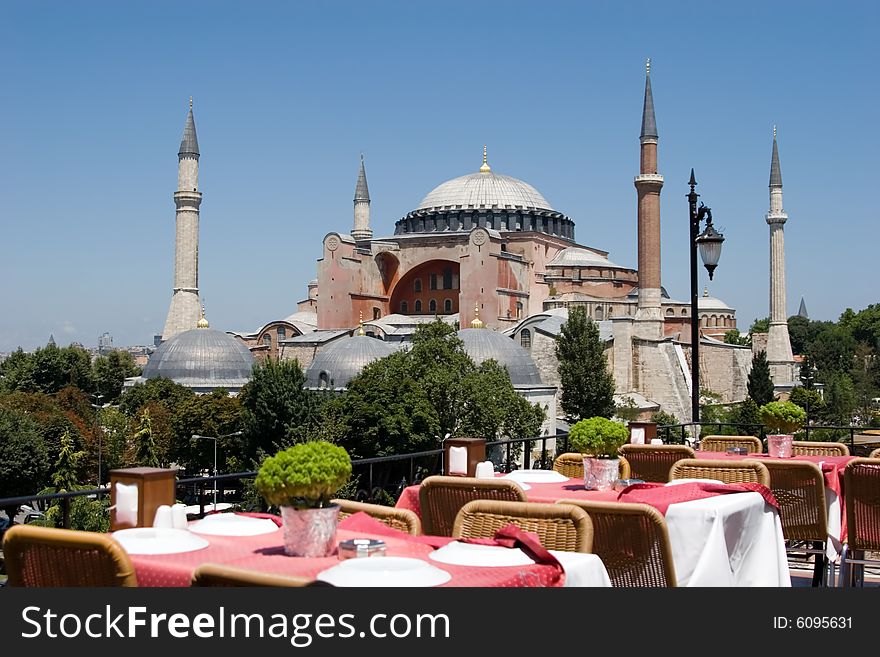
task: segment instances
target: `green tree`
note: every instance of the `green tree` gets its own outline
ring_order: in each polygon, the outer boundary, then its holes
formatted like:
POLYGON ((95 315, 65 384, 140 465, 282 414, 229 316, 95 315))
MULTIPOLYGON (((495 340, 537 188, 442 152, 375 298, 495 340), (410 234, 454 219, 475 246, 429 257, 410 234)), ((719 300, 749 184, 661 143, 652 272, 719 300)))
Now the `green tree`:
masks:
POLYGON ((848 374, 842 373, 836 373, 828 383, 825 392, 825 405, 823 417, 826 422, 836 425, 849 426, 852 422, 852 417, 856 402, 854 386, 848 374))
POLYGON ((233 472, 249 467, 249 463, 242 461, 245 445, 243 436, 231 436, 242 429, 242 414, 240 398, 229 395, 225 390, 216 390, 210 394, 195 396, 182 402, 171 418, 173 436, 168 458, 192 472, 213 467, 213 441, 195 441, 191 438, 193 434, 218 437, 217 447, 220 472, 233 472))
MULTIPOLYGON (((38 424, 24 412, 4 408, 0 408, 0 498, 14 497, 28 495, 45 487, 50 465, 48 454, 38 424)), ((14 519, 18 509, 17 505, 3 508, 10 520, 14 519)))
POLYGON ((808 388, 804 386, 796 386, 790 393, 789 400, 807 411, 808 419, 815 418, 823 413, 824 405, 824 401, 820 393, 813 388, 808 388))
POLYGON ((603 345, 599 338, 598 326, 587 317, 585 308, 575 307, 570 309, 567 321, 562 324, 559 334, 556 338, 556 354, 559 364, 559 372, 562 390, 561 397, 561 406, 569 421, 573 422, 583 418, 598 417, 612 418, 615 410, 613 397, 614 393, 614 381, 609 371, 603 345))
POLYGON ((92 366, 92 375, 96 393, 102 397, 105 403, 115 403, 121 395, 125 378, 136 376, 140 375, 140 370, 135 364, 133 357, 129 352, 120 350, 112 350, 108 354, 97 357, 92 366))
POLYGON ((788 318, 787 323, 791 347, 794 354, 803 354, 806 350, 809 339, 810 331, 810 320, 805 317, 795 315, 788 318))
POLYGON ((753 355, 751 371, 748 376, 747 390, 750 398, 759 406, 770 402, 774 400, 774 386, 770 376, 770 370, 765 351, 762 350, 753 355))
POLYGON ((305 377, 298 361, 270 359, 254 365, 252 378, 241 390, 239 396, 242 408, 242 420, 247 458, 255 458, 260 451, 273 453, 283 446, 289 445, 302 435, 315 417, 315 403, 312 395, 303 389, 305 377))
POLYGON ((751 345, 751 335, 749 334, 744 336, 740 334, 739 330, 735 329, 730 329, 724 333, 724 343, 729 344, 747 346, 751 345))
POLYGON ((194 392, 190 389, 164 377, 150 378, 143 383, 139 383, 126 390, 121 396, 119 402, 119 409, 130 417, 134 418, 138 416, 142 408, 151 402, 159 402, 174 414, 182 402, 195 396, 194 392))
POLYGON ((681 424, 680 420, 676 416, 661 409, 651 414, 651 422, 655 423, 659 426, 669 426, 681 424))
MULTIPOLYGON (((744 400, 731 409, 730 420, 733 424, 746 425, 755 425, 750 431, 758 432, 762 424, 759 407, 753 399, 749 397, 744 400)), ((738 429, 737 433, 746 430, 744 426, 742 429, 738 429)))
POLYGON ((765 333, 769 332, 769 322, 770 324, 769 316, 761 319, 756 319, 752 324, 749 330, 749 334, 761 333, 765 333))
POLYGON ((91 356, 84 348, 76 346, 61 348, 50 342, 46 347, 36 349, 33 353, 27 354, 18 349, 0 365, 0 371, 3 389, 7 391, 39 392, 54 394, 66 386, 75 386, 87 392, 93 392, 91 372, 91 356))
POLYGON ((134 453, 134 461, 137 466, 142 467, 160 467, 160 463, 153 434, 152 423, 152 419, 148 409, 144 409, 141 413, 140 418, 140 425, 138 430, 132 437, 134 453))
POLYGON ((76 452, 74 441, 69 432, 67 432, 62 436, 61 443, 61 449, 57 460, 54 465, 54 470, 51 477, 52 483, 55 488, 54 492, 71 491, 77 487, 78 483, 78 474, 77 476, 78 463, 84 455, 84 452, 76 452))
POLYGON ((838 374, 848 372, 852 366, 856 343, 850 332, 841 326, 831 325, 826 327, 810 342, 807 354, 817 369, 817 380, 827 383, 838 374))
POLYGON ((494 360, 490 359, 482 363, 466 376, 462 383, 464 391, 463 403, 458 411, 458 421, 454 427, 454 435, 468 435, 485 437, 489 440, 504 437, 519 438, 539 435, 542 424, 545 418, 545 412, 536 404, 532 404, 518 394, 511 384, 508 372, 494 360))
MULTIPOLYGON (((880 350, 880 304, 871 304, 866 308, 853 315, 847 326, 855 340, 875 350, 880 350)), ((840 324, 844 324, 842 316, 840 324)))

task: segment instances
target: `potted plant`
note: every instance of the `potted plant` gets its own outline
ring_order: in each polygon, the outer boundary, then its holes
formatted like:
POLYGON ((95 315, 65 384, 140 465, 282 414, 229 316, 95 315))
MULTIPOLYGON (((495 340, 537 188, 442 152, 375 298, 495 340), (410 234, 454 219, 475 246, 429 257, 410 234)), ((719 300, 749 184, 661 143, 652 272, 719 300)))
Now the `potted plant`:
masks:
POLYGON ((278 506, 281 510, 284 533, 284 548, 287 555, 314 557, 331 555, 334 548, 339 506, 329 503, 335 492, 349 480, 352 470, 351 460, 345 449, 325 441, 313 441, 294 445, 264 460, 255 479, 255 487, 270 505, 278 506))
POLYGON ((569 446, 584 455, 584 484, 587 489, 609 490, 618 478, 619 466, 618 449, 629 440, 629 430, 623 423, 610 420, 603 417, 593 417, 576 422, 569 430, 569 446))
POLYGON ((774 401, 761 406, 760 411, 762 421, 769 431, 767 436, 768 454, 772 456, 791 457, 793 437, 792 433, 803 425, 806 419, 806 413, 801 407, 789 401, 774 401))

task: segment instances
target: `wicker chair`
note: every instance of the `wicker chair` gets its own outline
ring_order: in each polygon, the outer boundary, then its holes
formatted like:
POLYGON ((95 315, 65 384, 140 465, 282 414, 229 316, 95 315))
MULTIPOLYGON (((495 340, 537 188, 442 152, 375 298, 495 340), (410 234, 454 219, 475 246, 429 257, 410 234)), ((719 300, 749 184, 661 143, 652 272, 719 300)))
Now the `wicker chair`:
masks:
POLYGON ((297 587, 320 586, 332 586, 331 584, 310 578, 286 576, 272 573, 267 573, 218 564, 208 563, 198 567, 194 573, 191 582, 191 586, 196 587, 297 587))
POLYGON ((806 455, 813 456, 850 456, 849 448, 845 444, 837 442, 805 441, 792 441, 792 456, 802 456, 806 455))
POLYGON ((716 479, 728 484, 739 483, 758 483, 769 487, 771 483, 770 477, 767 467, 759 461, 751 459, 733 460, 684 459, 673 464, 670 474, 670 481, 683 478, 716 479))
POLYGON ((340 505, 339 519, 341 520, 357 512, 364 512, 390 527, 414 535, 421 535, 421 521, 416 513, 407 509, 399 509, 385 506, 342 499, 334 499, 330 502, 340 505))
POLYGON ((133 564, 128 555, 115 539, 106 534, 17 524, 6 531, 3 543, 3 549, 9 586, 28 587, 104 587, 113 586, 134 587, 138 586, 133 564))
POLYGON ((630 465, 631 477, 649 482, 659 482, 664 483, 668 481, 671 467, 676 461, 687 458, 695 458, 695 453, 693 449, 687 446, 679 445, 640 445, 628 444, 621 447, 621 452, 630 465))
POLYGON ((548 549, 573 552, 589 553, 592 549, 593 535, 592 523, 586 512, 578 508, 549 504, 522 502, 506 502, 487 500, 474 500, 466 504, 458 513, 453 527, 452 536, 456 538, 492 538, 500 528, 512 523, 525 531, 537 534, 542 545, 548 549))
POLYGON ((880 566, 880 560, 865 558, 864 551, 880 551, 880 459, 855 458, 848 463, 844 471, 844 487, 846 498, 847 540, 841 555, 841 579, 844 587, 863 583, 863 565, 880 566))
MULTIPOLYGON (((583 466, 584 454, 568 452, 562 454, 555 459, 552 469, 567 477, 576 479, 584 477, 583 466)), ((619 456, 619 479, 628 479, 632 476, 629 464, 625 457, 619 456)))
POLYGON ((664 517, 653 507, 642 504, 561 499, 556 504, 577 506, 587 512, 593 525, 593 553, 599 556, 605 566, 614 587, 672 587, 677 585, 668 532, 664 517))
POLYGON ((784 537, 788 543, 787 552, 811 555, 816 556, 813 582, 813 586, 818 586, 826 581, 825 575, 828 565, 825 547, 828 535, 824 477, 820 469, 816 464, 804 461, 771 459, 766 459, 761 461, 768 470, 770 478, 770 488, 780 506, 780 516, 784 537), (795 547, 792 542, 806 542, 809 547, 795 547))
POLYGON ((704 437, 700 441, 700 451, 708 451, 723 452, 732 447, 745 447, 750 454, 759 454, 763 452, 763 445, 760 439, 754 436, 738 436, 713 435, 704 437))
POLYGON ((869 458, 874 459, 880 459, 880 448, 877 448, 870 453, 869 458))
POLYGON ((423 480, 419 489, 420 509, 424 534, 443 536, 451 536, 457 514, 467 502, 478 499, 523 502, 527 501, 523 489, 513 481, 502 479, 491 480, 466 477, 438 476, 431 476, 423 480))

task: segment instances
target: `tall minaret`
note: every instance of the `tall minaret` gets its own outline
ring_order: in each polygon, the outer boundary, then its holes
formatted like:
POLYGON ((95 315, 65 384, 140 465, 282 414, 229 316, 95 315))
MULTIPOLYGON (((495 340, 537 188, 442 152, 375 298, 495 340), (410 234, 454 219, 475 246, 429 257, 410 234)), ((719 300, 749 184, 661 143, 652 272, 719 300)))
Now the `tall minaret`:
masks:
POLYGON ((646 80, 640 141, 640 173, 634 181, 638 197, 638 280, 639 288, 635 330, 637 337, 660 340, 663 336, 663 319, 661 311, 660 226, 660 193, 665 179, 657 173, 657 154, 658 134, 656 124, 650 76, 650 58, 646 63, 646 80))
POLYGON ((354 226, 351 232, 352 237, 357 241, 368 240, 372 238, 373 233, 370 227, 370 198, 367 184, 363 154, 361 154, 361 159, 354 199, 354 226))
POLYGON ((200 318, 200 305, 198 283, 199 208, 202 196, 198 189, 199 151, 192 109, 192 97, 179 150, 178 189, 173 196, 176 207, 175 271, 174 276, 173 295, 162 337, 166 340, 183 331, 196 328, 200 318))
POLYGON ((784 241, 784 225, 788 218, 783 209, 781 168, 780 168, 776 135, 776 129, 774 125, 769 187, 770 201, 770 209, 766 216, 766 220, 770 228, 770 321, 767 348, 767 359, 770 366, 772 381, 777 384, 793 381, 794 363, 787 325, 784 241))

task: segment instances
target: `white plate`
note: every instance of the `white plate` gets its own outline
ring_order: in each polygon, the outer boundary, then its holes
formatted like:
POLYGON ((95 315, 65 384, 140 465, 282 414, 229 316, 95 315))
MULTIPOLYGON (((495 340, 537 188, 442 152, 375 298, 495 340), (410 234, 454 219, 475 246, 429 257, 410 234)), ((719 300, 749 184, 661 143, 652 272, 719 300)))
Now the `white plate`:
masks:
POLYGON ((188 530, 200 534, 230 536, 253 536, 271 533, 281 529, 272 520, 264 518, 257 518, 238 515, 234 513, 220 513, 210 515, 189 525, 188 530))
POLYGON ((724 482, 720 480, 712 479, 688 478, 679 479, 673 480, 665 484, 667 486, 690 483, 697 483, 724 484, 724 482))
POLYGON ((528 469, 513 471, 502 478, 511 479, 518 482, 543 483, 561 483, 570 480, 560 473, 553 470, 528 469))
POLYGON ((209 543, 206 539, 197 536, 186 530, 167 528, 131 528, 114 531, 112 535, 129 554, 140 554, 147 555, 170 554, 194 551, 208 547, 209 543))
POLYGON ((535 562, 519 548, 508 548, 500 546, 483 545, 458 542, 451 542, 446 545, 435 550, 428 555, 430 560, 453 565, 478 566, 490 567, 495 566, 517 566, 530 565, 535 562))
POLYGON ((318 573, 317 579, 342 587, 427 587, 442 584, 451 579, 451 574, 420 559, 401 557, 366 557, 347 559, 328 569, 318 573))

